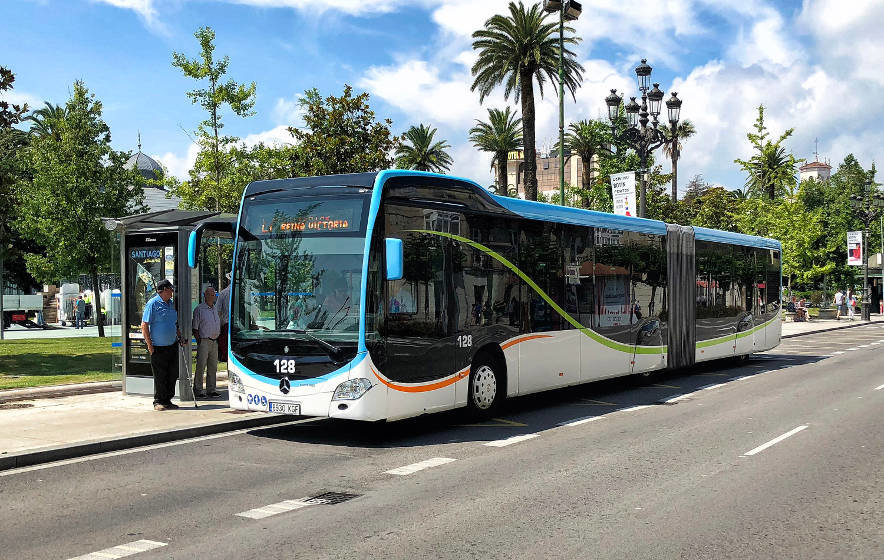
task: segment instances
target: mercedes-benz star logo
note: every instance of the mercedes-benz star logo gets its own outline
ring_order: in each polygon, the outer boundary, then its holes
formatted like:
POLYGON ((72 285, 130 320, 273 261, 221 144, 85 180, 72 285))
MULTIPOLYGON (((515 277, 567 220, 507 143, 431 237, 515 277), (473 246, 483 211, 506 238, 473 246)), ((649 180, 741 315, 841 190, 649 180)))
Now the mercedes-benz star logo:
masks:
POLYGON ((280 391, 284 394, 288 394, 291 388, 290 381, 288 377, 284 377, 280 380, 279 387, 280 391))

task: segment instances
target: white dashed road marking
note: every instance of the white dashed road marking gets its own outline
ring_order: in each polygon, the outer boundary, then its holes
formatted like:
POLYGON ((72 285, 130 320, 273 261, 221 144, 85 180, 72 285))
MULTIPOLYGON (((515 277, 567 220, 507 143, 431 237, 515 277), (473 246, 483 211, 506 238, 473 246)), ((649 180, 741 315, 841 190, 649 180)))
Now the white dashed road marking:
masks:
POLYGON ((874 389, 875 390, 880 390, 884 389, 884 384, 883 384, 879 386, 874 389))
POLYGON ((802 425, 763 444, 745 453, 744 456, 751 456, 756 454, 803 430, 807 428, 807 425, 802 425))
POLYGON ((584 424, 590 422, 602 419, 602 416, 588 416, 564 422, 557 424, 560 426, 576 426, 584 424))
POLYGON ((235 514, 238 516, 257 520, 309 506, 318 504, 320 502, 307 502, 308 498, 304 498, 297 500, 288 500, 235 514))
POLYGON ((166 546, 168 543, 146 540, 140 540, 109 548, 73 558, 69 560, 102 560, 122 558, 143 552, 166 546))
POLYGON ((401 475, 403 476, 412 474, 421 470, 449 463, 456 460, 452 458, 438 458, 434 458, 409 465, 386 471, 385 474, 401 475))
POLYGON ((485 446, 498 447, 502 447, 517 443, 538 437, 538 434, 523 434, 525 435, 514 436, 505 439, 488 442, 484 444, 485 446))

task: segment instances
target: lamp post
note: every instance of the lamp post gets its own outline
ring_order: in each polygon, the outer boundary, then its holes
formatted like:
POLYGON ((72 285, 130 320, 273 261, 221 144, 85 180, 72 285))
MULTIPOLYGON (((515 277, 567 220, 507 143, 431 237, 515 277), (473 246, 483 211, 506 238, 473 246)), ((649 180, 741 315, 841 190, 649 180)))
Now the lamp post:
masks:
MULTIPOLYGON (((559 12, 559 59, 558 63, 559 83, 559 170, 560 204, 565 206, 564 177, 564 71, 563 48, 564 21, 573 21, 579 18, 583 8, 580 3, 573 0, 544 0, 544 10, 550 13, 559 12)), ((588 165, 589 161, 583 164, 588 165)))
POLYGON ((864 284, 862 304, 862 319, 868 321, 870 317, 871 298, 869 293, 868 270, 868 233, 871 223, 879 217, 884 209, 884 194, 879 191, 873 181, 873 174, 870 173, 865 182, 861 193, 850 197, 850 203, 856 214, 864 224, 863 234, 863 254, 864 284))
MULTIPOLYGON (((651 88, 651 77, 652 67, 648 65, 646 59, 642 59, 640 65, 635 68, 639 89, 641 93, 641 105, 637 102, 636 97, 630 97, 630 102, 625 105, 628 124, 625 130, 618 132, 615 127, 623 98, 617 94, 615 89, 605 98, 612 132, 615 142, 622 142, 635 150, 640 159, 641 188, 640 192, 639 217, 646 217, 647 167, 647 160, 652 151, 665 144, 666 140, 658 120, 661 110, 664 93, 659 87, 659 83, 654 83, 651 88)), ((677 127, 682 100, 677 97, 677 93, 673 92, 670 99, 666 102, 669 123, 674 134, 677 127)))

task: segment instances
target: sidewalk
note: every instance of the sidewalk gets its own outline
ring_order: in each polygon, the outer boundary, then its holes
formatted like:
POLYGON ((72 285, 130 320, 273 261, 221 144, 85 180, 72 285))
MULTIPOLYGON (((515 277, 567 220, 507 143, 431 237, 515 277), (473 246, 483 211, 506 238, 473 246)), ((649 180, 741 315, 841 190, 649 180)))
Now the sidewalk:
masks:
MULTIPOLYGON (((21 390, 0 391, 0 470, 32 465, 98 453, 154 444, 228 431, 292 421, 293 417, 258 412, 245 414, 228 408, 224 390, 224 399, 198 402, 200 408, 194 409, 192 403, 184 402, 179 410, 157 412, 153 410, 151 396, 123 396, 118 389, 108 392, 107 384, 96 383, 21 390), (50 398, 66 390, 79 392, 67 396, 50 398), (90 384, 102 392, 83 394, 90 384)), ((817 320, 809 322, 783 322, 783 339, 831 330, 858 327, 868 323, 858 320, 852 321, 817 320)), ((872 315, 872 323, 884 324, 884 316, 872 315)))

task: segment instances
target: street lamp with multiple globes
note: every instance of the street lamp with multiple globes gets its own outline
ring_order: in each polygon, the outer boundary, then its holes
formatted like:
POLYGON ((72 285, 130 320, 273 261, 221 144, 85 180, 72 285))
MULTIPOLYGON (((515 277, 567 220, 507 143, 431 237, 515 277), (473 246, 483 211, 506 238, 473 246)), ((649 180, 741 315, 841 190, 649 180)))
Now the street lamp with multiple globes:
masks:
MULTIPOLYGON (((572 0, 544 0, 543 6, 545 11, 550 13, 559 12, 559 59, 558 63, 559 81, 559 173, 560 195, 560 204, 565 206, 564 177, 564 63, 563 56, 564 48, 563 44, 564 26, 564 21, 573 21, 579 18, 582 11, 581 3, 572 0)), ((589 162, 584 162, 584 165, 589 165, 589 162)))
MULTIPOLYGON (((628 124, 625 130, 618 132, 615 128, 623 98, 617 94, 616 89, 612 89, 610 94, 605 98, 612 132, 615 142, 622 142, 635 150, 640 159, 641 188, 640 192, 639 217, 646 217, 647 170, 647 160, 652 151, 665 144, 667 140, 659 126, 658 118, 661 112, 664 93, 659 87, 659 83, 654 83, 651 88, 651 77, 652 67, 648 65, 646 59, 642 59, 640 65, 635 68, 639 89, 641 93, 641 105, 636 101, 636 97, 630 97, 630 102, 625 105, 628 124)), ((669 122, 674 142, 682 101, 677 97, 677 93, 673 92, 670 99, 666 101, 669 122)))
POLYGON ((884 209, 884 194, 874 185, 872 174, 869 175, 863 186, 862 193, 850 196, 850 203, 856 215, 865 224, 862 232, 863 240, 863 252, 864 284, 862 303, 862 320, 870 321, 871 299, 869 291, 868 272, 868 233, 871 223, 879 217, 884 209))

